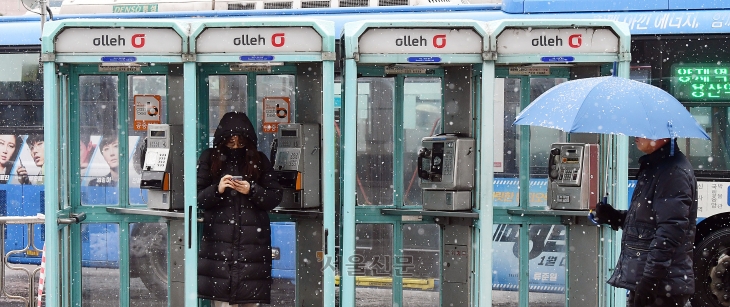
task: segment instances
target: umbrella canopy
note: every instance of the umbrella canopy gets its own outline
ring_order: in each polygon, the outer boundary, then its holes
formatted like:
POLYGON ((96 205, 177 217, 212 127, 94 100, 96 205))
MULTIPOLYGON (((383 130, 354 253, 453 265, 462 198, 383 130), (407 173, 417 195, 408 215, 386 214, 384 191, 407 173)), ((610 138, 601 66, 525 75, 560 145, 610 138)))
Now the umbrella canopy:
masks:
POLYGON ((664 90, 654 86, 624 78, 610 76, 581 79, 565 82, 550 89, 537 98, 517 116, 514 125, 528 125, 559 129, 566 132, 617 134, 654 139, 682 137, 691 138, 710 139, 704 130, 680 102, 664 90))

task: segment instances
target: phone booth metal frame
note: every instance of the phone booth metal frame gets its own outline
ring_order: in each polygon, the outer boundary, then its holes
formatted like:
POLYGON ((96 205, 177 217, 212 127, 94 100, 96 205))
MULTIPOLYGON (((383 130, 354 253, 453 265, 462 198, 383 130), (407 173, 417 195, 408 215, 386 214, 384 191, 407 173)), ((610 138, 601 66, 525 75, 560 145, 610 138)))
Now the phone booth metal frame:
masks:
MULTIPOLYGON (((340 273, 341 279, 340 305, 345 306, 355 306, 356 277, 346 270, 357 265, 353 261, 355 255, 356 223, 394 223, 393 248, 396 259, 401 254, 397 250, 402 249, 403 239, 397 226, 406 221, 408 216, 417 216, 423 219, 433 221, 441 218, 462 220, 462 229, 472 229, 464 233, 471 249, 467 262, 470 271, 469 276, 463 276, 469 289, 460 289, 459 298, 453 299, 469 306, 489 306, 491 302, 491 287, 482 285, 491 285, 491 258, 492 208, 493 172, 477 172, 474 179, 476 183, 472 192, 472 209, 467 211, 428 211, 398 202, 400 196, 394 196, 394 204, 367 207, 358 205, 357 192, 357 134, 358 76, 368 69, 359 70, 359 65, 417 65, 421 64, 460 69, 467 80, 474 80, 474 92, 469 92, 467 99, 471 105, 464 104, 476 119, 466 120, 455 124, 472 132, 470 136, 476 140, 477 157, 476 162, 477 170, 493 163, 493 152, 483 144, 493 144, 493 106, 484 100, 494 92, 488 80, 494 79, 494 63, 488 60, 489 36, 483 23, 468 20, 400 21, 374 21, 346 22, 342 34, 344 66, 343 95, 341 122, 343 126, 341 171, 342 179, 341 203, 342 208, 340 273), (398 51, 396 46, 429 45, 439 49, 444 47, 427 39, 408 33, 401 37, 401 45, 396 42, 381 52, 378 46, 364 44, 361 40, 366 31, 384 29, 379 32, 382 37, 380 44, 386 44, 386 39, 395 39, 395 34, 388 34, 388 29, 417 31, 442 30, 447 34, 440 36, 445 42, 447 36, 463 30, 479 36, 482 42, 478 52, 468 51, 459 52, 453 51, 407 52, 405 48, 398 51), (361 52, 362 46, 369 47, 367 52, 361 52), (467 65, 471 67, 468 74, 464 72, 467 65)), ((393 304, 402 304, 403 283, 402 277, 393 274, 393 304)), ((394 178, 393 194, 397 195, 404 186, 399 180, 394 178)), ((395 92, 394 113, 402 100, 402 94, 395 92)), ((395 148, 394 160, 403 149, 395 148)), ((458 34, 451 43, 459 44, 458 34)), ((469 41, 471 47, 475 47, 473 41, 469 41)), ((399 124, 394 119, 394 126, 399 124)))
MULTIPOLYGON (((486 23, 490 33, 490 61, 494 67, 507 66, 569 66, 584 64, 614 64, 615 74, 619 77, 628 78, 631 57, 629 28, 625 23, 603 20, 499 20, 486 23), (503 52, 499 47, 500 35, 510 30, 518 30, 527 33, 540 30, 577 29, 608 29, 616 36, 615 51, 563 52, 559 50, 535 52, 524 51, 525 46, 516 46, 503 52)), ((520 192, 519 207, 507 207, 495 208, 495 223, 521 224, 519 236, 519 298, 520 306, 527 306, 529 299, 529 227, 531 223, 554 224, 562 223, 566 225, 567 238, 566 243, 571 242, 571 227, 586 227, 582 229, 596 233, 599 242, 584 242, 596 245, 597 257, 604 260, 596 262, 598 275, 593 279, 598 285, 590 284, 586 285, 570 283, 570 270, 566 270, 566 304, 570 305, 572 301, 581 302, 580 296, 596 299, 599 306, 622 306, 626 303, 625 294, 606 284, 605 281, 620 252, 620 237, 606 227, 598 228, 591 224, 576 222, 580 219, 586 219, 588 211, 555 210, 530 207, 530 167, 529 154, 530 148, 529 143, 530 127, 524 126, 519 128, 522 136, 519 145, 523 153, 519 157, 520 161, 519 188, 520 192), (590 289, 582 293, 583 287, 590 289), (591 292, 590 287, 598 288, 591 292)), ((599 137, 600 149, 600 188, 601 196, 608 193, 608 201, 618 209, 628 209, 627 183, 628 173, 628 137, 620 135, 610 136, 603 135, 599 137), (613 183, 605 191, 606 182, 613 183)), ((484 104, 489 105, 495 104, 494 95, 484 95, 484 104)), ((570 268, 570 255, 578 252, 568 248, 566 268, 570 268)), ((485 79, 485 83, 493 83, 495 75, 491 74, 491 79, 485 79)), ((523 41, 529 43, 529 39, 519 38, 523 41)), ((592 44, 600 44, 598 40, 592 44)), ((480 174, 486 170, 480 169, 480 174)))
MULTIPOLYGON (((336 226, 335 221, 335 128, 334 91, 335 31, 333 22, 311 19, 282 18, 254 19, 205 20, 191 23, 190 46, 193 61, 186 63, 186 73, 196 78, 186 78, 186 82, 192 82, 186 88, 197 88, 201 79, 206 65, 244 65, 243 72, 258 72, 275 67, 292 64, 321 63, 321 71, 297 72, 297 92, 320 96, 297 100, 298 108, 317 108, 312 113, 319 115, 302 118, 310 123, 319 123, 321 128, 319 155, 321 168, 320 179, 320 190, 321 203, 315 208, 289 209, 275 209, 271 221, 315 221, 301 228, 318 232, 317 238, 309 240, 312 235, 310 231, 288 247, 303 245, 308 242, 308 246, 295 249, 297 304, 308 305, 327 305, 335 301, 335 273, 334 266, 319 267, 319 262, 311 260, 323 257, 323 265, 329 257, 334 263, 336 226), (311 51, 297 50, 298 45, 285 45, 289 40, 306 39, 286 31, 300 31, 309 28, 321 37, 321 50, 311 51), (273 36, 268 44, 250 47, 261 41, 250 41, 250 37, 259 29, 266 32, 277 28, 280 41, 275 42, 273 36), (210 30, 216 38, 212 41, 225 41, 233 38, 240 40, 233 48, 223 43, 217 45, 209 44, 212 36, 202 40, 200 36, 210 30), (307 82, 307 72, 317 76, 321 82, 312 80, 310 89, 305 89, 299 82, 307 82), (208 44, 203 52, 200 47, 202 43, 208 44), (316 223, 320 218, 322 225, 320 230, 316 223)), ((186 106, 186 110, 197 110, 198 114, 186 113, 186 122, 208 122, 207 110, 200 103, 186 106)), ((197 147, 186 147, 186 151, 200 152, 209 145, 206 139, 199 135, 197 147)), ((256 104, 249 104, 248 114, 255 113, 256 104)), ((197 210, 196 201, 191 201, 193 212, 197 210)), ((196 168, 185 168, 193 172, 196 168)), ((260 35, 252 39, 259 40, 260 35)), ((197 196, 189 195, 193 200, 197 196)), ((188 257, 198 257, 192 254, 188 257)))
MULTIPOLYGON (((79 232, 80 224, 85 218, 90 222, 127 224, 139 221, 158 221, 161 217, 179 218, 165 213, 156 216, 115 214, 112 209, 134 209, 128 202, 128 195, 120 197, 117 206, 79 206, 77 193, 80 189, 77 173, 71 169, 79 166, 78 157, 71 148, 80 140, 72 131, 79 115, 71 113, 73 109, 67 81, 58 70, 64 66, 110 63, 121 65, 127 63, 182 64, 187 50, 188 43, 186 26, 178 22, 158 20, 77 20, 49 21, 43 30, 41 59, 44 72, 44 142, 50 150, 46 151, 45 203, 46 235, 46 305, 51 306, 67 306, 80 303, 81 237, 71 235, 79 232), (180 38, 181 46, 170 46, 178 52, 164 51, 160 52, 150 51, 141 52, 98 50, 87 48, 75 38, 69 43, 82 45, 79 47, 65 47, 71 51, 57 51, 56 44, 61 42, 59 36, 67 30, 90 32, 82 37, 92 40, 91 33, 100 34, 94 30, 107 29, 137 29, 163 29, 173 31, 180 38)), ((120 305, 129 305, 129 233, 120 227, 120 260, 119 265, 121 281, 120 305)), ((120 188, 128 188, 128 164, 120 166, 120 188)), ((128 151, 125 140, 120 147, 121 152, 128 151)), ((120 41, 108 42, 107 46, 119 46, 120 41)), ((134 45, 138 48, 142 48, 138 39, 134 45)), ((127 122, 121 122, 122 127, 127 128, 127 122)), ((95 46, 105 46, 101 41, 95 46)), ((186 210, 186 216, 191 216, 186 210)), ((152 43, 147 36, 148 43, 152 43)), ((189 154, 193 158, 194 152, 189 154)))

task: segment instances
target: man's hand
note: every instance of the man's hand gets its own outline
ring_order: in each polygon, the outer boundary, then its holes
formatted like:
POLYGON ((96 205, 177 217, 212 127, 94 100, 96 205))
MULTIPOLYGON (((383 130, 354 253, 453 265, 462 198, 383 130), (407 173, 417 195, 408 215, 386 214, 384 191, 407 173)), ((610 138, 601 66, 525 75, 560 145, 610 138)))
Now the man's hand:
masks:
POLYGON ((634 293, 634 307, 644 307, 649 306, 653 304, 655 300, 654 293, 657 293, 660 285, 659 282, 651 278, 643 277, 636 286, 634 293))
POLYGON ((19 177, 19 182, 22 184, 29 184, 31 183, 29 178, 28 173, 25 167, 24 166, 20 166, 16 171, 19 177))
POLYGON ((624 222, 625 214, 623 214, 619 211, 615 209, 609 204, 601 202, 596 205, 595 209, 594 220, 601 224, 609 224, 613 230, 618 230, 622 226, 624 222))

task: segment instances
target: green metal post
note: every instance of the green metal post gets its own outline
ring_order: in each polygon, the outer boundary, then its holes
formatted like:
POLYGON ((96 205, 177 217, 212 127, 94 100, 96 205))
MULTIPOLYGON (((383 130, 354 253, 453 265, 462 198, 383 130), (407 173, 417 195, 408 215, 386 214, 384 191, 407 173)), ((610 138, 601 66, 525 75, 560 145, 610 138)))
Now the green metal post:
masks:
POLYGON ((335 164, 335 144, 334 91, 334 61, 323 61, 323 72, 324 76, 322 113, 323 119, 322 134, 323 138, 322 151, 323 155, 322 172, 323 218, 325 250, 325 264, 330 260, 332 265, 324 267, 323 278, 323 291, 325 306, 335 306, 336 302, 335 289, 335 278, 336 272, 334 260, 335 258, 335 247, 336 243, 335 239, 336 227, 335 214, 336 210, 335 205, 335 170, 337 166, 335 164))
MULTIPOLYGON (((519 126, 520 138, 519 144, 520 148, 519 159, 519 205, 521 209, 529 209, 530 199, 529 191, 530 179, 530 139, 531 135, 529 126, 519 126)), ((520 110, 525 109, 530 103, 530 85, 529 78, 520 78, 520 110)))
MULTIPOLYGON (((198 234, 197 211, 197 169, 194 167, 184 167, 184 179, 185 177, 184 187, 185 241, 185 263, 184 267, 185 289, 185 307, 196 307, 198 302, 197 293, 198 234)), ((183 64, 184 72, 184 108, 183 112, 184 120, 183 134, 188 136, 184 138, 184 165, 188 166, 197 165, 197 149, 198 140, 197 135, 198 131, 197 126, 196 89, 195 66, 195 62, 186 62, 183 64)))
MULTIPOLYGON (((60 259, 56 256, 60 255, 60 239, 57 218, 58 207, 64 203, 59 194, 59 170, 61 153, 50 149, 46 154, 45 166, 47 170, 44 177, 45 199, 45 222, 46 226, 45 233, 45 254, 52 256, 46 258, 46 271, 45 292, 53 295, 46 295, 46 306, 57 306, 62 307, 59 297, 61 292, 60 283, 60 259)), ((59 102, 56 98, 58 90, 56 81, 55 62, 43 62, 44 73, 44 127, 49 128, 44 130, 44 144, 49 148, 60 148, 60 125, 59 102)))
MULTIPOLYGON (((493 120, 494 104, 477 101, 480 110, 479 149, 479 190, 477 202, 479 206, 478 233, 478 268, 476 278, 478 282, 476 290, 479 294, 479 301, 473 306, 492 306, 492 301, 492 233, 494 217, 493 208, 493 185, 494 179, 493 168, 494 154, 491 146, 494 142, 494 125, 493 120)), ((481 89, 483 101, 493 101, 494 93, 495 65, 493 61, 483 63, 481 89)))
POLYGON ((355 231, 356 187, 355 183, 356 177, 356 135, 357 87, 357 66, 355 60, 348 57, 345 61, 345 88, 347 88, 343 102, 344 114, 340 114, 343 118, 343 151, 341 157, 343 164, 342 170, 344 185, 342 192, 343 197, 342 206, 342 255, 340 269, 341 273, 340 280, 341 284, 340 301, 340 306, 355 306, 355 279, 354 272, 348 271, 356 265, 352 262, 355 251, 355 231))

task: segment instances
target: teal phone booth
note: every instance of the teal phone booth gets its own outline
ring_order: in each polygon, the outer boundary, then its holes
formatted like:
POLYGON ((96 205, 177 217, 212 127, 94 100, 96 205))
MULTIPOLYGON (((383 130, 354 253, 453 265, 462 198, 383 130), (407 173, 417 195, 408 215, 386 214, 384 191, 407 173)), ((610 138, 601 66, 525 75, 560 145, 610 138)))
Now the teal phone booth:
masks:
POLYGON ((483 103, 491 84, 481 80, 492 79, 493 69, 488 63, 489 35, 483 23, 468 21, 364 21, 345 24, 342 37, 344 65, 343 96, 341 124, 343 129, 342 164, 342 268, 341 306, 353 306, 366 285, 358 281, 374 276, 383 276, 393 283, 390 295, 380 298, 385 305, 418 304, 414 297, 404 295, 405 289, 411 289, 418 278, 438 283, 440 291, 421 294, 441 306, 483 306, 490 293, 490 236, 492 225, 491 199, 492 172, 474 172, 492 164, 492 151, 482 144, 492 144, 492 118, 482 114, 492 114, 492 105, 483 103), (381 270, 370 269, 368 264, 381 259, 390 259, 381 270), (373 241, 392 242, 377 250, 371 248, 373 241), (428 248, 413 248, 427 243, 428 248))
POLYGON ((207 303, 197 299, 198 218, 196 180, 198 154, 210 144, 210 136, 221 116, 228 111, 245 111, 256 126, 261 151, 268 153, 275 138, 280 140, 274 157, 280 159, 281 182, 287 182, 284 203, 272 213, 275 221, 295 221, 297 237, 283 246, 297 266, 287 282, 295 285, 297 305, 319 306, 334 300, 335 269, 312 260, 334 258, 335 243, 334 170, 334 25, 330 22, 276 18, 263 20, 200 20, 181 22, 162 20, 70 20, 48 23, 43 33, 43 60, 45 73, 45 140, 48 147, 60 150, 47 152, 47 263, 46 302, 48 306, 72 306, 86 302, 125 306, 145 304, 172 306, 196 306, 207 303), (112 258, 102 275, 90 268, 84 257, 94 253, 112 258), (110 284, 109 294, 88 292, 95 286, 110 284))
MULTIPOLYGON (((168 242, 179 242, 180 249, 183 245, 185 216, 195 220, 195 215, 182 209, 183 198, 173 199, 181 210, 177 212, 148 210, 148 191, 140 189, 141 173, 140 148, 148 124, 181 124, 183 120, 182 110, 184 106, 181 67, 188 50, 187 26, 172 21, 144 20, 55 20, 45 24, 42 43, 42 58, 44 73, 44 107, 45 145, 50 149, 46 153, 46 249, 47 257, 46 306, 72 306, 85 302, 111 303, 128 306, 150 300, 165 304, 182 305, 184 297, 182 286, 182 254, 177 250, 168 248, 168 242), (93 295, 87 289, 106 282, 116 293, 109 295, 93 295), (110 270, 101 275, 90 267, 89 259, 104 259, 110 270), (130 287, 134 290, 141 280, 149 296, 130 298, 130 287)), ((187 158, 194 160, 197 153, 190 151, 187 158)), ((194 251, 196 246, 185 246, 194 251)), ((176 141, 183 141, 180 134, 176 141)))
MULTIPOLYGON (((294 268, 279 268, 275 262, 275 272, 294 270, 293 279, 288 274, 273 274, 277 282, 294 285, 295 293, 294 304, 298 306, 324 306, 326 301, 335 301, 335 268, 323 266, 325 259, 334 259, 335 241, 334 168, 334 130, 334 62, 335 58, 334 23, 322 21, 286 18, 266 19, 206 20, 191 24, 191 51, 195 56, 196 87, 202 90, 198 94, 198 124, 209 129, 201 130, 201 145, 207 147, 219 120, 227 111, 241 111, 247 114, 257 130, 259 150, 268 155, 284 189, 284 199, 271 216, 273 223, 294 222, 294 242, 275 241, 274 259, 293 259, 294 268)), ((272 288, 279 290, 287 288, 276 282, 272 288)))
MULTIPOLYGON (((612 136, 592 134, 569 134, 553 129, 524 126, 511 126, 516 114, 549 88, 567 80, 615 74, 626 79, 629 74, 630 52, 628 27, 624 23, 600 20, 502 20, 487 23, 490 34, 490 58, 496 74, 483 82, 496 84, 494 95, 485 95, 484 104, 494 104, 505 110, 505 121, 503 125, 505 133, 503 168, 495 171, 495 182, 513 182, 520 186, 517 204, 501 202, 494 206, 494 223, 509 228, 516 227, 518 233, 514 253, 519 256, 519 266, 512 270, 518 277, 519 306, 540 302, 541 287, 563 287, 566 306, 624 306, 626 293, 605 284, 619 254, 620 237, 605 227, 596 227, 588 218, 589 209, 593 208, 600 196, 608 195, 608 201, 619 208, 627 209, 627 181, 615 179, 628 177, 628 140, 626 136, 612 136), (591 197, 583 197, 580 204, 555 205, 549 184, 553 143, 562 144, 567 142, 580 144, 586 161, 591 160, 592 177, 578 188, 591 197), (564 239, 565 247, 554 246, 556 237, 564 239), (508 151, 519 153, 508 158, 508 151), (507 137, 509 131, 517 136, 507 137), (539 255, 546 250, 550 252, 545 255, 539 255)), ((574 145, 566 145, 566 152, 578 151, 574 145)), ((503 259, 493 257, 493 264, 498 267, 503 259)))

